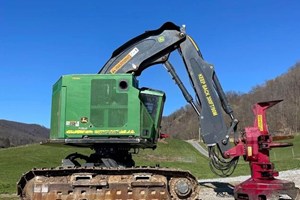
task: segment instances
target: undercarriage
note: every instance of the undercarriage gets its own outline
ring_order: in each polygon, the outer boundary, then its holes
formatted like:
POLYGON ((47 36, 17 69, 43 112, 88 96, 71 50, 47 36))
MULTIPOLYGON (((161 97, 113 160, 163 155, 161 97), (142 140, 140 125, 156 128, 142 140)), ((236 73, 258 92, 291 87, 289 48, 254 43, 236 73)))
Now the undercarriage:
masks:
POLYGON ((76 153, 71 154, 64 159, 62 167, 42 169, 34 169, 23 175, 17 185, 18 189, 18 195, 24 200, 60 200, 79 199, 83 200, 112 199, 199 199, 199 185, 197 179, 188 171, 174 169, 155 167, 135 167, 129 148, 107 146, 105 145, 101 147, 94 147, 95 153, 88 156, 76 153), (80 164, 82 160, 86 161, 82 164, 80 164))

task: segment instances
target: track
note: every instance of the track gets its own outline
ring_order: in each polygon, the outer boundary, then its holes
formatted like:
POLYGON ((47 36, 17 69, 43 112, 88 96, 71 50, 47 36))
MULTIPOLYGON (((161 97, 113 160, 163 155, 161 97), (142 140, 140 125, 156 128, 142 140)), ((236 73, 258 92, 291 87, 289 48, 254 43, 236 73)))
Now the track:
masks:
POLYGON ((87 167, 57 167, 59 168, 41 169, 33 169, 22 176, 18 184, 18 194, 22 200, 48 200, 89 199, 143 199, 147 200, 160 199, 185 199, 194 200, 199 199, 199 186, 195 177, 188 171, 167 168, 149 167, 115 168, 87 167))

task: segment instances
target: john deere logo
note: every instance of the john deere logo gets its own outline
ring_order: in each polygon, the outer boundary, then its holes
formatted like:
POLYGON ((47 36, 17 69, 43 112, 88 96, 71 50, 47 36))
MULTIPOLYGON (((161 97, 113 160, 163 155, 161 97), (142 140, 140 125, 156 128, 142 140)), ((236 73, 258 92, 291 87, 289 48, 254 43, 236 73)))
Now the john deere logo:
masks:
POLYGON ((82 117, 81 119, 81 123, 87 123, 88 122, 88 118, 86 117, 82 117))
POLYGON ((159 38, 158 36, 158 42, 161 43, 165 41, 165 40, 164 36, 160 36, 159 38))

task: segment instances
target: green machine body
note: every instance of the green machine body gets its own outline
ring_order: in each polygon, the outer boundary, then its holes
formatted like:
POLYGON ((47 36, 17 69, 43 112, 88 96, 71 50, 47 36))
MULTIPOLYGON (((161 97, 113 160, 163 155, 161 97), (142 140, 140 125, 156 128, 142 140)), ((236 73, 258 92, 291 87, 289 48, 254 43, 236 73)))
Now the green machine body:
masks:
POLYGON ((146 88, 139 88, 138 82, 134 76, 130 74, 102 74, 92 75, 87 74, 83 75, 64 75, 53 85, 51 121, 50 143, 59 143, 77 146, 92 146, 98 144, 126 144, 131 147, 146 148, 155 148, 159 133, 160 125, 165 98, 165 94, 163 92, 146 88))

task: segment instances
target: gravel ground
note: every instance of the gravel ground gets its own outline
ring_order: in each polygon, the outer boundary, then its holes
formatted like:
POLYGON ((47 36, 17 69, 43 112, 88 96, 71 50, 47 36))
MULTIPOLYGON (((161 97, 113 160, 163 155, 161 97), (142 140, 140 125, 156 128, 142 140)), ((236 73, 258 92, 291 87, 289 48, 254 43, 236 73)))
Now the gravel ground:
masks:
MULTIPOLYGON (((250 177, 251 176, 241 176, 237 177, 220 178, 212 179, 205 179, 199 180, 199 182, 201 186, 201 199, 206 200, 213 200, 217 199, 228 200, 232 200, 234 199, 233 194, 233 190, 234 186, 244 181, 250 177)), ((279 175, 278 179, 286 180, 291 181, 295 183, 296 187, 300 188, 300 170, 289 170, 287 171, 283 171, 279 173, 279 175)), ((289 198, 284 198, 281 200, 287 199, 291 199, 289 198)))
POLYGON ((193 147, 203 155, 207 157, 208 157, 208 153, 206 149, 202 147, 199 143, 199 141, 195 140, 187 140, 186 142, 190 143, 193 147))

